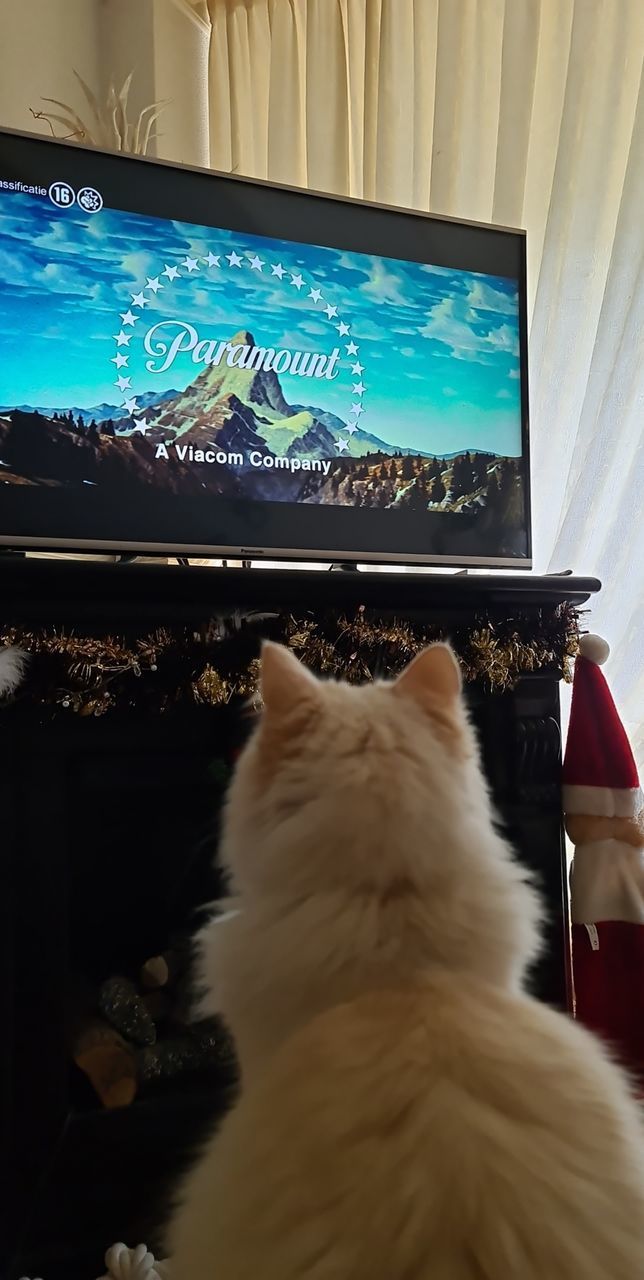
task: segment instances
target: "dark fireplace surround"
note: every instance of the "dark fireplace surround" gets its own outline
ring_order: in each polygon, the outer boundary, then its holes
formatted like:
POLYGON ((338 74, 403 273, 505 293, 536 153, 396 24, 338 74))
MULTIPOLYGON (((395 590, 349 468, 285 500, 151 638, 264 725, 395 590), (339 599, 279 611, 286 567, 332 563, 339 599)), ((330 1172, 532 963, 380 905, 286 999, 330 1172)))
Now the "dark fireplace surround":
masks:
MULTIPOLYGON (((201 907, 221 890, 215 865, 219 799, 212 780, 213 759, 233 755, 246 732, 238 706, 184 707, 161 714, 58 715, 19 702, 0 712, 0 780, 3 820, 2 867, 0 1112, 5 1193, 0 1272, 11 1280, 27 1274, 50 1280, 93 1280, 102 1273, 104 1249, 116 1240, 156 1246, 173 1181, 200 1137, 227 1107, 234 1087, 226 1072, 210 1071, 143 1092, 129 1107, 102 1110, 85 1081, 70 1065, 67 1018, 70 984, 76 975, 95 982, 117 972, 131 972, 148 957, 162 952, 176 933, 193 928, 201 907)), ((200 621, 223 610, 353 610, 359 605, 401 619, 462 626, 482 608, 508 618, 516 608, 535 617, 563 600, 581 606, 600 585, 592 579, 218 569, 36 560, 0 556, 0 617, 7 624, 76 628, 168 625, 200 621)), ((521 859, 536 872, 548 909, 547 945, 532 977, 535 994, 558 1007, 571 1008, 567 896, 560 798, 559 670, 551 669, 523 677, 512 691, 496 694, 474 684, 467 690, 487 773, 501 820, 521 859)))

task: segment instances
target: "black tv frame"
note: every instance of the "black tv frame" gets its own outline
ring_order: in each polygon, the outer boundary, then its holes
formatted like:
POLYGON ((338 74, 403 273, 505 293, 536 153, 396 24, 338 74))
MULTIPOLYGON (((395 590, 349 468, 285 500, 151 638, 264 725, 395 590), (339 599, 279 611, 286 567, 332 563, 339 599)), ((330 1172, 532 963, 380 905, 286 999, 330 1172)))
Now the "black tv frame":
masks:
MULTIPOLYGON (((106 174, 95 182, 104 191, 112 179, 120 194, 105 201, 109 207, 208 226, 224 220, 227 229, 303 243, 500 275, 509 275, 497 265, 501 241, 515 240, 518 267, 522 461, 524 485, 526 555, 514 556, 408 552, 400 545, 383 550, 364 545, 350 532, 357 512, 354 508, 268 502, 243 502, 211 497, 208 502, 223 511, 218 523, 246 537, 183 537, 185 527, 195 523, 193 499, 171 496, 172 511, 163 512, 163 536, 151 540, 149 527, 161 523, 155 511, 161 500, 156 492, 148 511, 143 499, 137 520, 105 537, 106 526, 122 523, 122 513, 114 511, 114 500, 94 489, 90 495, 74 492, 72 513, 63 509, 66 496, 59 490, 18 486, 8 496, 5 488, 0 516, 0 547, 57 551, 116 552, 290 561, 339 561, 423 566, 531 569, 532 548, 527 331, 526 231, 271 183, 258 179, 113 151, 90 148, 81 143, 0 128, 0 179, 25 173, 18 151, 26 145, 40 158, 43 185, 65 177, 63 167, 73 181, 76 169, 83 169, 83 182, 89 181, 93 164, 106 174), (320 541, 332 544, 291 546, 293 522, 312 526, 333 520, 339 535, 320 541), (222 182, 230 194, 238 189, 241 213, 218 218, 211 211, 222 182), (430 247, 432 228, 448 225, 454 230, 450 253, 430 247), (193 183, 188 199, 178 195, 166 176, 174 172, 196 177, 200 185, 193 183), (383 235, 405 244, 405 256, 383 244, 383 235), (130 167, 127 180, 110 178, 114 165, 130 167), (261 209, 254 227, 252 209, 261 209), (74 529, 83 522, 83 537, 74 529), (477 252, 472 257, 472 232, 477 252), (311 232, 312 220, 321 232, 311 232)), ((384 542, 408 537, 404 528, 387 525, 385 513, 361 508, 359 517, 380 516, 384 542)))

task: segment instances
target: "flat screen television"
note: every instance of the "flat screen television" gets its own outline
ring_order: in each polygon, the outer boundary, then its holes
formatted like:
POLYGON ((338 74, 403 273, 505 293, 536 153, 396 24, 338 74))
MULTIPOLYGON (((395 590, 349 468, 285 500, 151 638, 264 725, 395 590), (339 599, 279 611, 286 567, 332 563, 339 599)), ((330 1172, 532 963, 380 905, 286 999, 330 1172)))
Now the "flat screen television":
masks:
POLYGON ((525 249, 524 233, 286 188, 6 131, 0 133, 0 543, 11 548, 122 550, 174 554, 491 567, 530 566, 525 249))

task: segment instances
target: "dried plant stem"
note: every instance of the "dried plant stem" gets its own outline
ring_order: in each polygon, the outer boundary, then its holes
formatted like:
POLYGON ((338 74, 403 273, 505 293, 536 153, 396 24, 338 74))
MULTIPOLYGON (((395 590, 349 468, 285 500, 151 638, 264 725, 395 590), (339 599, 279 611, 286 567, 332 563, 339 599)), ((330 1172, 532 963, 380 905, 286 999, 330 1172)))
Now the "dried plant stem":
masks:
POLYGON ((99 103, 95 93, 74 69, 73 74, 78 82, 89 110, 88 121, 84 120, 71 106, 59 100, 43 96, 43 100, 60 110, 56 111, 29 109, 34 119, 47 121, 53 137, 65 140, 75 139, 93 146, 144 155, 148 153, 151 144, 155 137, 154 126, 167 102, 154 102, 144 107, 134 119, 128 119, 128 101, 133 76, 131 72, 120 88, 110 83, 104 104, 99 103), (55 131, 56 124, 68 131, 61 135, 55 131))

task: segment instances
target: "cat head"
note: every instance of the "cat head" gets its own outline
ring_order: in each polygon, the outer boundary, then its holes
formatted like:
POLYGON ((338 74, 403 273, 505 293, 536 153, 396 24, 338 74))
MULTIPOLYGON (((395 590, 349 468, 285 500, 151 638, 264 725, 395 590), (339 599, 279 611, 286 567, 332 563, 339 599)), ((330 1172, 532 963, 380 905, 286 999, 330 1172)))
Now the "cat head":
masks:
POLYGON ((468 720, 458 664, 448 645, 434 645, 419 655, 396 680, 356 686, 315 678, 286 650, 268 643, 262 653, 261 686, 265 711, 238 762, 226 809, 220 856, 229 872, 237 913, 225 932, 210 931, 208 945, 216 949, 203 968, 237 1037, 247 1046, 261 1023, 270 1041, 278 988, 282 1008, 289 1007, 282 1031, 314 1008, 317 983, 320 1008, 331 995, 336 1000, 390 981, 392 973, 412 975, 436 963, 517 988, 539 944, 540 904, 526 874, 496 830, 473 732, 468 720), (241 1012, 256 993, 258 997, 247 1017, 241 1012))
POLYGON ((356 686, 316 678, 286 649, 267 642, 262 651, 261 688, 264 710, 258 727, 240 759, 230 793, 222 852, 238 893, 303 894, 339 886, 384 890, 427 874, 436 875, 438 860, 467 836, 480 838, 482 827, 491 827, 491 818, 474 736, 466 714, 459 666, 449 645, 437 644, 420 653, 395 681, 356 686))

